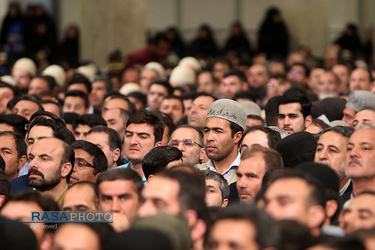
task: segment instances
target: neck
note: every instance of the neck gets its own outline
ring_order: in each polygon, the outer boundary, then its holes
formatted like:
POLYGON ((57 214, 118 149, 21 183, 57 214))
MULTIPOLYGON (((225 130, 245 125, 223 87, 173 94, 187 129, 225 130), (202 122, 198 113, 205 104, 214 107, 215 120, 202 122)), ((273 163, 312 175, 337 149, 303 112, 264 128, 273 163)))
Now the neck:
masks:
POLYGON ((353 185, 353 195, 355 196, 360 193, 364 191, 375 191, 375 186, 374 184, 375 178, 362 178, 360 179, 352 179, 353 185))
POLYGON ((238 151, 236 146, 234 150, 226 157, 223 160, 219 161, 212 161, 215 168, 217 172, 221 174, 225 172, 230 166, 236 158, 238 154, 238 151))
POLYGON ((346 175, 344 178, 340 179, 340 190, 344 187, 349 180, 349 179, 346 175))
POLYGON ((114 162, 111 167, 108 167, 108 169, 113 169, 117 167, 117 165, 118 167, 117 162, 114 162))
POLYGON ((62 179, 58 185, 57 185, 52 189, 44 191, 42 191, 40 192, 44 195, 48 195, 50 196, 55 200, 57 200, 59 198, 67 184, 66 181, 66 179, 62 179))
POLYGON ((138 163, 140 162, 134 162, 130 161, 130 165, 131 169, 138 173, 141 178, 143 178, 145 176, 142 168, 142 162, 138 163))

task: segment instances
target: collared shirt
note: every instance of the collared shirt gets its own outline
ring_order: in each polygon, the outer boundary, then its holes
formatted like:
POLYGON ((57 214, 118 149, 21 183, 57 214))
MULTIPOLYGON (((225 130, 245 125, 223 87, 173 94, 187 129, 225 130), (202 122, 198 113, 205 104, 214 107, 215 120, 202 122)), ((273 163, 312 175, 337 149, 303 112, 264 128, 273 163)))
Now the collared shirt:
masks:
POLYGON ((348 188, 350 186, 351 182, 350 178, 345 185, 339 190, 339 195, 342 196, 348 188))
MULTIPOLYGON (((241 154, 238 152, 236 159, 234 160, 227 170, 225 170, 222 174, 223 176, 227 181, 229 185, 237 181, 237 177, 236 172, 241 161, 240 156, 241 158, 241 154)), ((212 161, 213 160, 209 160, 207 164, 206 169, 208 169, 212 171, 217 172, 212 161)))
MULTIPOLYGON (((115 169, 120 168, 131 169, 130 164, 130 162, 127 163, 116 167, 115 169)), ((142 179, 144 185, 148 184, 147 183, 147 180, 145 176, 143 176, 142 179)))

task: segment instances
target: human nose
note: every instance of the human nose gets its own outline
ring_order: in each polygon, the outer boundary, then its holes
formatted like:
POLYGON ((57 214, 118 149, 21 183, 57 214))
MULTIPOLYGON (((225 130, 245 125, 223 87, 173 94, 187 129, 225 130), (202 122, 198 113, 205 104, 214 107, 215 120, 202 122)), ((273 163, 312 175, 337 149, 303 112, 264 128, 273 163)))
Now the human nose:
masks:
POLYGON ((111 206, 111 210, 114 212, 119 212, 120 210, 120 206, 119 201, 116 197, 114 198, 113 198, 111 206))

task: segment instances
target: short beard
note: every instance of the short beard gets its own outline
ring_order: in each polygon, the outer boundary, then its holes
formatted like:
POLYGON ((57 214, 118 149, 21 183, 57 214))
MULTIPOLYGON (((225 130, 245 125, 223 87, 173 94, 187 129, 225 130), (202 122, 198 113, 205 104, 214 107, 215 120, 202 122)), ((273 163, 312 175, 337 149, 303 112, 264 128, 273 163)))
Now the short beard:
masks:
POLYGON ((61 166, 60 166, 54 176, 53 179, 47 181, 44 177, 44 174, 39 171, 35 169, 30 169, 28 175, 29 177, 30 175, 30 173, 36 173, 40 175, 41 177, 41 179, 31 179, 31 181, 28 177, 28 181, 29 185, 33 187, 39 191, 43 192, 44 191, 50 190, 57 186, 61 181, 61 166))

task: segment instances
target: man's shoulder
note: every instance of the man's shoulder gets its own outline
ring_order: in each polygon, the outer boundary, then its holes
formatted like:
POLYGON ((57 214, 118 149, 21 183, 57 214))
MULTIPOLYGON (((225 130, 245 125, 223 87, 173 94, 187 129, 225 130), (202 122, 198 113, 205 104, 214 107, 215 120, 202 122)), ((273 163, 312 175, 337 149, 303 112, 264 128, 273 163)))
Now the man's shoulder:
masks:
POLYGON ((28 190, 32 189, 28 182, 28 175, 24 175, 19 177, 18 177, 11 180, 11 187, 10 192, 12 193, 24 190, 28 190))

